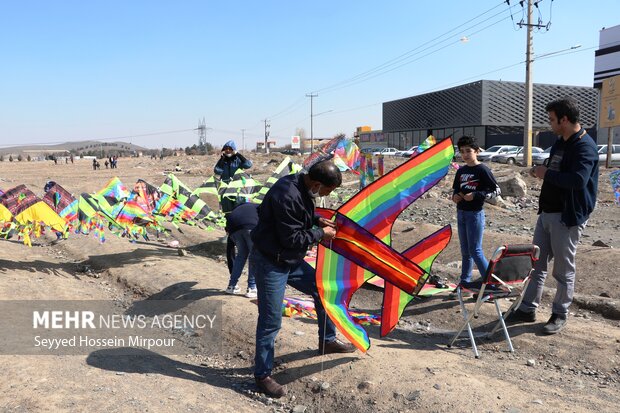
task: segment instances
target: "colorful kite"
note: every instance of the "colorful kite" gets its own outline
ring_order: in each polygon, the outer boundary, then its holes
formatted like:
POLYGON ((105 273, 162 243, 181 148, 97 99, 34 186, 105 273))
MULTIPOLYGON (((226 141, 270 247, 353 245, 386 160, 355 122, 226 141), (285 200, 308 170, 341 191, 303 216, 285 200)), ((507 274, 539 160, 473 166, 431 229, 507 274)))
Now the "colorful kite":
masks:
POLYGON ((294 174, 299 172, 302 168, 301 166, 293 162, 290 157, 287 156, 279 165, 266 182, 260 189, 258 193, 252 200, 252 202, 261 204, 266 194, 273 184, 279 179, 290 174, 294 174))
POLYGON ((60 185, 54 182, 50 182, 49 186, 46 184, 46 192, 42 199, 45 203, 51 207, 59 216, 65 220, 69 230, 74 229, 78 223, 78 201, 76 198, 60 185))
POLYGON ((332 161, 338 166, 341 171, 345 171, 350 170, 356 174, 360 173, 356 170, 359 168, 360 160, 360 151, 356 144, 350 139, 344 139, 339 142, 333 153, 333 157, 332 161))
MULTIPOLYGON (((66 231, 66 222, 57 214, 44 202, 31 191, 23 185, 20 185, 7 191, 0 197, 0 202, 10 214, 11 218, 10 222, 5 221, 5 225, 3 229, 3 234, 6 235, 12 230, 17 232, 18 236, 24 240, 24 244, 31 246, 31 236, 39 237, 42 234, 45 227, 49 227, 56 231, 63 233, 66 231)), ((8 217, 4 211, 4 218, 8 217)))
POLYGON ((359 167, 360 157, 359 149, 352 139, 348 139, 342 134, 318 146, 315 151, 306 158, 303 162, 303 168, 307 170, 316 163, 326 160, 332 159, 334 163, 338 166, 341 171, 345 171, 350 170, 356 173, 359 167))
POLYGON ((161 192, 170 196, 174 199, 179 201, 183 206, 195 212, 196 214, 196 220, 201 220, 206 219, 215 222, 222 218, 220 215, 214 213, 204 201, 197 195, 192 193, 192 191, 177 178, 173 174, 169 174, 160 188, 161 192))
POLYGON ((451 139, 446 139, 418 154, 366 187, 335 211, 329 210, 317 210, 322 216, 335 220, 338 227, 336 238, 328 242, 321 242, 318 248, 316 269, 317 285, 322 302, 329 316, 343 334, 361 351, 366 351, 371 346, 366 331, 354 322, 348 310, 350 300, 354 292, 375 275, 385 280, 381 335, 386 335, 394 328, 408 300, 419 292, 428 278, 432 262, 448 243, 451 236, 451 226, 446 226, 402 253, 395 251, 391 246, 391 231, 393 223, 403 210, 440 181, 446 175, 454 154, 451 139))
POLYGON ((425 141, 420 144, 415 150, 415 154, 419 154, 433 146, 437 143, 435 138, 433 135, 429 135, 425 141))
MULTIPOLYGON (((317 316, 313 300, 301 300, 303 299, 284 297, 282 309, 283 316, 290 317, 295 317, 295 316, 317 320, 317 316)), ((380 325, 381 321, 379 316, 363 312, 353 311, 349 313, 357 324, 364 325, 380 325)))

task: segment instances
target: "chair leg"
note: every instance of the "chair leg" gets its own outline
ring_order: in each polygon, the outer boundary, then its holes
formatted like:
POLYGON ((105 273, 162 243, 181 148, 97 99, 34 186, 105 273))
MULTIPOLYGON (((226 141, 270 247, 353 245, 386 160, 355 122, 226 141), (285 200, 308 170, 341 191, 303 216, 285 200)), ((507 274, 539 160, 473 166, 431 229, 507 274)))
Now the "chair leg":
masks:
MULTIPOLYGON (((507 317, 517 306, 518 308, 518 304, 516 301, 504 312, 505 316, 502 316, 501 315, 501 319, 505 321, 505 317, 507 317)), ((501 321, 498 320, 494 327, 489 334, 489 337, 495 334, 502 324, 501 321)))
MULTIPOLYGON (((499 324, 500 324, 503 330, 509 349, 510 352, 514 353, 514 349, 507 329, 498 301, 499 300, 495 300, 495 305, 497 312, 499 320, 499 324)), ((497 325, 494 329, 494 331, 497 327, 497 325)))
POLYGON ((454 343, 459 337, 464 329, 467 328, 469 337, 472 345, 472 349, 476 358, 480 357, 478 352, 470 322, 474 316, 476 311, 475 310, 470 313, 468 313, 465 307, 462 297, 460 288, 457 292, 458 297, 462 313, 465 321, 452 339, 448 346, 451 347, 454 343))

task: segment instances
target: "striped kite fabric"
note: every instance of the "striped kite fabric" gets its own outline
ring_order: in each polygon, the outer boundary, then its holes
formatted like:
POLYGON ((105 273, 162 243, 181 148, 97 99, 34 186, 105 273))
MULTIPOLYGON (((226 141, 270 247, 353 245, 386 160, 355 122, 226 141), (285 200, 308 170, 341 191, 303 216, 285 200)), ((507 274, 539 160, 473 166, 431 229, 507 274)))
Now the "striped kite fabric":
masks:
POLYGON ((443 178, 446 174, 454 153, 451 139, 446 139, 410 159, 364 188, 336 211, 335 216, 338 231, 334 240, 321 243, 318 248, 316 270, 317 284, 323 304, 329 316, 343 334, 362 351, 366 351, 370 344, 366 331, 354 322, 348 313, 348 306, 353 293, 374 274, 386 280, 382 319, 382 333, 387 334, 395 325, 410 297, 420 290, 428 278, 432 261, 449 241, 451 234, 450 227, 443 228, 401 254, 390 247, 392 225, 401 212, 443 178))

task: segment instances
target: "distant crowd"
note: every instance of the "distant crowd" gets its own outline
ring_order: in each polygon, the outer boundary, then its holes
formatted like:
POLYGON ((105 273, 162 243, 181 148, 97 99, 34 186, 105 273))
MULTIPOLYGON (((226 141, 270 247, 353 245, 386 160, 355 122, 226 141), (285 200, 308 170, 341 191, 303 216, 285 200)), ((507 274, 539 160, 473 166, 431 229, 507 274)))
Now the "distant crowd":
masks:
MULTIPOLYGON (((118 157, 116 154, 115 156, 111 156, 105 160, 104 164, 106 169, 110 168, 111 169, 116 169, 117 167, 118 157)), ((100 169, 100 165, 99 161, 95 158, 94 160, 93 158, 93 170, 98 170, 100 169)))

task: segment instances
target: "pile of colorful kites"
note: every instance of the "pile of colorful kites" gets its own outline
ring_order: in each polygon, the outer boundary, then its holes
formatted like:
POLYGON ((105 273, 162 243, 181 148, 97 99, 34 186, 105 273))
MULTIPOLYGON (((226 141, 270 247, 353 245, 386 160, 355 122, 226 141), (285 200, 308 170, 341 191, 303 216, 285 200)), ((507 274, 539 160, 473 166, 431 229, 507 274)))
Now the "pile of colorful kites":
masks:
POLYGON ((237 171, 230 183, 225 183, 214 177, 209 178, 199 188, 192 190, 171 173, 159 188, 143 180, 138 180, 131 190, 116 177, 111 179, 104 188, 94 193, 83 193, 76 197, 56 182, 50 181, 45 185, 43 197, 39 197, 24 185, 19 185, 4 192, 0 189, 0 237, 8 238, 16 236, 30 246, 34 237, 40 237, 48 227, 60 238, 65 238, 70 234, 93 234, 104 243, 106 230, 115 235, 133 240, 141 238, 148 239, 148 232, 158 234, 165 232, 164 223, 169 222, 177 228, 179 223, 206 228, 226 225, 223 213, 213 211, 202 198, 201 194, 215 194, 219 199, 232 198, 239 202, 261 202, 269 188, 282 176, 300 171, 302 166, 295 164, 287 157, 263 185, 241 170, 237 171))

